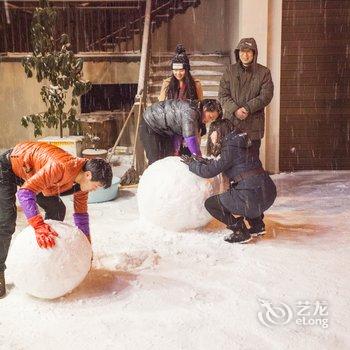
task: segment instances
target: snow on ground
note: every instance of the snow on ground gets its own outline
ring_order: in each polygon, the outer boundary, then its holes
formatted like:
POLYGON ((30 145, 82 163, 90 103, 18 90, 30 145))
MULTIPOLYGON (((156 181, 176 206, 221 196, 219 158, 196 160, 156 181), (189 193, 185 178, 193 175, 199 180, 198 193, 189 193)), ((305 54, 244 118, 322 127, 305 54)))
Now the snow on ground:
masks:
MULTIPOLYGON (((44 301, 24 295, 12 284, 11 269, 7 269, 8 296, 0 301, 0 349, 191 349, 338 349, 350 349, 349 262, 350 172, 324 172, 282 173, 273 177, 277 184, 279 195, 274 206, 266 213, 267 235, 244 245, 232 245, 223 241, 223 235, 228 232, 220 223, 213 222, 203 229, 189 232, 176 233, 143 226, 139 223, 135 193, 136 189, 121 189, 119 198, 112 202, 90 205, 94 256, 93 267, 85 281, 69 295, 54 301, 44 301), (317 314, 306 319, 326 318, 329 323, 328 329, 318 325, 296 324, 298 318, 311 311, 317 314), (259 302, 260 298, 272 303, 273 309, 268 312, 259 302), (312 306, 305 311, 298 308, 298 302, 310 302, 312 306), (326 306, 315 311, 314 305, 325 302, 326 306), (258 313, 266 323, 259 322, 258 313)), ((72 203, 66 199, 68 210, 67 222, 72 222, 72 203)), ((18 231, 25 226, 23 214, 19 212, 18 231)))

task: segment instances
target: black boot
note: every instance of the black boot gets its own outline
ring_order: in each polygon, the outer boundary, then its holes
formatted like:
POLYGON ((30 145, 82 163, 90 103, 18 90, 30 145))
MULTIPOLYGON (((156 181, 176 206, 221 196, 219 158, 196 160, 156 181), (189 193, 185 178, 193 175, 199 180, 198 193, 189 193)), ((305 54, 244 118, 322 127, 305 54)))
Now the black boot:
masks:
POLYGON ((245 243, 249 242, 252 238, 252 237, 247 228, 244 222, 242 217, 238 218, 237 222, 235 224, 227 226, 227 228, 233 231, 233 232, 224 238, 225 241, 231 243, 245 243))
POLYGON ((263 221, 264 214, 261 215, 261 216, 254 218, 247 218, 247 220, 250 226, 249 231, 252 236, 255 237, 266 234, 265 225, 263 221))
POLYGON ((2 271, 0 271, 0 298, 4 297, 6 294, 6 290, 5 281, 4 272, 2 271))

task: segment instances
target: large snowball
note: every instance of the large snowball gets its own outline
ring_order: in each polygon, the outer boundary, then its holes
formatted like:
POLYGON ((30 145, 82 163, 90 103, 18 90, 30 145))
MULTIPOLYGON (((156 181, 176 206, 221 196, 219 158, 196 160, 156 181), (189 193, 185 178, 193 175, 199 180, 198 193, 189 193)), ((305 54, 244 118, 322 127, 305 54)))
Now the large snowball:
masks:
POLYGON ((30 226, 21 231, 13 242, 9 254, 10 269, 13 273, 14 282, 17 287, 29 294, 38 298, 53 299, 62 296, 71 291, 81 283, 89 271, 91 264, 92 251, 91 246, 84 234, 76 227, 58 221, 50 220, 45 221, 57 232, 59 236, 55 238, 56 244, 54 248, 43 249, 38 246, 35 238, 34 229, 30 226))
POLYGON ((153 224, 169 230, 179 231, 197 228, 206 225, 212 218, 206 210, 204 206, 205 200, 213 194, 217 185, 216 181, 201 178, 189 171, 188 166, 181 162, 179 157, 168 157, 152 164, 146 169, 141 178, 138 187, 137 196, 140 218, 153 224))

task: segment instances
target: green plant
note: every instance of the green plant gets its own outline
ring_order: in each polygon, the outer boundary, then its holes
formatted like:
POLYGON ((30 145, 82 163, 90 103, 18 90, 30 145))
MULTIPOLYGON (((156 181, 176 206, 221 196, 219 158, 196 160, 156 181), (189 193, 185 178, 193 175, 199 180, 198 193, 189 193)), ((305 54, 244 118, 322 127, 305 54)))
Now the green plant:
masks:
POLYGON ((38 83, 44 81, 40 94, 43 101, 47 107, 46 111, 22 117, 21 123, 24 127, 28 127, 31 122, 34 126, 34 137, 42 135, 42 127, 60 128, 60 137, 63 137, 63 128, 75 126, 77 122, 75 118, 77 112, 76 107, 78 104, 78 97, 88 92, 91 88, 91 83, 82 80, 83 59, 75 57, 74 53, 70 49, 71 45, 67 34, 62 34, 56 41, 54 38, 54 26, 56 22, 57 13, 54 9, 50 7, 48 0, 40 0, 38 9, 36 7, 31 25, 31 41, 33 49, 33 54, 23 59, 22 64, 28 78, 32 77, 35 72, 38 83), (68 89, 72 89, 71 107, 66 113, 64 110, 67 100, 68 89), (58 45, 59 50, 55 49, 58 45))

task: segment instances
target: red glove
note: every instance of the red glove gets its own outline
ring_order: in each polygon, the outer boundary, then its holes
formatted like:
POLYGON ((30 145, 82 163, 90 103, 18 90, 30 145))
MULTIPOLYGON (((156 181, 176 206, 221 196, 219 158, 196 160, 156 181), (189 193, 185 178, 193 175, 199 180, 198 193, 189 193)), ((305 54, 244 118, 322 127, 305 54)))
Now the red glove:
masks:
POLYGON ((34 228, 37 242, 40 248, 51 248, 55 246, 55 242, 54 237, 57 237, 58 235, 49 225, 45 223, 41 215, 39 214, 35 216, 28 219, 28 223, 34 228))

